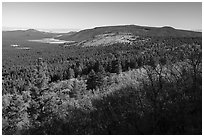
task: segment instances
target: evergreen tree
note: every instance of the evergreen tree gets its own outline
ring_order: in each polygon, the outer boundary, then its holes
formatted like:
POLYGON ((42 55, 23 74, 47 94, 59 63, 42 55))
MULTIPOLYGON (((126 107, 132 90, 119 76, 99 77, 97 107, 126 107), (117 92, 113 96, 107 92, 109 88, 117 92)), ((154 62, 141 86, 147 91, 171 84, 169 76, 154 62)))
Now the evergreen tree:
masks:
POLYGON ((118 59, 114 60, 112 62, 112 72, 119 74, 123 71, 122 70, 121 61, 118 59))
POLYGON ((137 60, 133 58, 133 59, 130 60, 130 68, 132 68, 133 69, 138 67, 138 65, 136 61, 137 60))
POLYGON ((69 95, 70 95, 70 98, 73 98, 77 97, 78 91, 79 93, 78 88, 78 82, 76 78, 73 82, 73 88, 69 95))
POLYGON ((105 70, 102 64, 102 63, 99 62, 97 68, 97 72, 103 75, 105 74, 105 70))
POLYGON ((88 76, 87 83, 87 89, 93 89, 91 90, 98 88, 100 88, 102 86, 103 82, 103 76, 101 74, 97 75, 96 74, 94 70, 92 69, 88 76))
POLYGON ((107 70, 108 72, 112 72, 112 61, 109 61, 107 64, 107 70))
POLYGON ((152 68, 156 68, 156 62, 153 56, 150 56, 147 61, 147 65, 151 66, 152 68))
POLYGON ((36 69, 34 71, 34 77, 33 82, 34 86, 35 86, 40 89, 42 89, 42 90, 47 88, 48 87, 49 77, 47 66, 47 64, 42 61, 42 58, 39 58, 37 64, 36 69))
POLYGON ((87 85, 87 89, 95 89, 96 87, 96 82, 97 76, 94 70, 92 69, 90 73, 88 74, 87 85))
POLYGON ((74 71, 75 71, 75 75, 76 77, 81 76, 83 68, 83 64, 81 62, 77 61, 74 71))
POLYGON ((45 91, 46 88, 48 88, 48 82, 49 80, 47 66, 42 60, 43 59, 39 58, 37 64, 34 75, 34 79, 33 83, 29 89, 30 89, 31 100, 30 100, 28 109, 27 110, 30 119, 30 123, 33 128, 41 126, 41 122, 43 122, 43 107, 45 104, 44 105, 43 95, 45 91))
POLYGON ((68 78, 71 79, 75 77, 75 74, 73 69, 71 68, 69 68, 68 73, 68 78))

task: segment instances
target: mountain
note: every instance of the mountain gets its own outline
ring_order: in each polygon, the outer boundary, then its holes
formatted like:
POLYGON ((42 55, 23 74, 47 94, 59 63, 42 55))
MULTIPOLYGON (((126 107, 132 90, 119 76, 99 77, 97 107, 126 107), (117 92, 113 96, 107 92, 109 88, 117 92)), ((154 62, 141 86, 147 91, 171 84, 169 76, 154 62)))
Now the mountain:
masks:
POLYGON ((63 33, 63 34, 68 35, 72 35, 78 32, 76 31, 71 31, 67 33, 63 33))
POLYGON ((26 42, 34 40, 40 40, 46 38, 57 39, 65 41, 61 46, 68 46, 75 45, 84 47, 91 46, 99 46, 101 45, 106 46, 111 45, 117 43, 130 43, 128 44, 136 43, 143 44, 149 41, 149 37, 201 37, 203 33, 199 32, 183 30, 179 30, 169 26, 160 27, 149 27, 133 25, 125 25, 123 26, 112 26, 98 27, 91 29, 82 30, 78 32, 59 33, 55 33, 39 31, 34 29, 23 30, 7 31, 3 31, 2 36, 3 41, 3 45, 9 45, 18 44, 27 46, 28 44, 30 45, 31 44, 26 42))
POLYGON ((195 29, 191 31, 202 32, 202 29, 195 29))
POLYGON ((62 36, 65 37, 72 35, 73 35, 78 32, 74 31, 69 31, 71 32, 63 33, 59 33, 59 35, 56 35, 55 38, 58 38, 62 36))
POLYGON ((92 39, 98 35, 105 34, 113 33, 117 34, 122 33, 129 33, 136 36, 142 36, 161 37, 202 37, 202 33, 200 32, 189 31, 185 30, 181 30, 173 28, 168 26, 160 27, 151 27, 132 25, 126 25, 122 26, 112 26, 98 27, 91 29, 86 29, 78 32, 71 35, 63 35, 59 37, 58 38, 62 40, 67 40, 80 42, 81 41, 88 40, 92 39))
POLYGON ((2 35, 2 39, 5 40, 31 40, 35 39, 48 38, 52 37, 58 34, 54 33, 52 33, 44 32, 33 29, 29 29, 27 30, 23 30, 7 31, 3 31, 2 35))

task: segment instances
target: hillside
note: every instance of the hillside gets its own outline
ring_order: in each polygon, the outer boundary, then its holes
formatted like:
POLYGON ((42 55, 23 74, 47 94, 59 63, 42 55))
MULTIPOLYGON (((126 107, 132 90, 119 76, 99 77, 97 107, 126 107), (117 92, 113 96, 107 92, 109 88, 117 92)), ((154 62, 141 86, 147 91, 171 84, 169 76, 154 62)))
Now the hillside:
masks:
POLYGON ((85 40, 93 39, 95 36, 103 34, 112 33, 130 33, 134 35, 141 36, 160 37, 201 37, 202 33, 198 32, 183 30, 173 29, 175 28, 169 27, 163 27, 159 28, 155 27, 146 27, 134 25, 126 25, 122 26, 115 26, 97 27, 92 29, 88 29, 80 31, 79 32, 72 35, 64 35, 58 38, 64 40, 77 41, 77 42, 85 40))
MULTIPOLYGON (((96 46, 107 46, 115 44, 123 43, 124 44, 128 44, 132 45, 133 43, 138 44, 138 43, 142 45, 143 44, 151 40, 149 39, 151 38, 147 38, 139 36, 132 35, 131 33, 109 33, 107 34, 103 34, 95 36, 94 38, 89 40, 85 40, 81 42, 78 43, 77 46, 87 47, 96 46)), ((72 45, 76 43, 75 41, 75 43, 72 44, 72 43, 66 45, 72 45)))
POLYGON ((52 37, 56 35, 56 33, 52 33, 44 32, 33 29, 29 29, 27 30, 23 30, 7 31, 3 31, 2 35, 2 39, 5 40, 25 40, 34 39, 47 38, 52 37))
POLYGON ((83 47, 96 46, 106 46, 114 44, 122 43, 131 44, 136 43, 140 44, 144 44, 150 40, 151 40, 151 37, 162 37, 166 38, 171 37, 178 38, 187 37, 201 37, 202 32, 198 32, 182 30, 175 29, 167 26, 159 28, 153 27, 147 27, 132 25, 126 25, 122 26, 113 26, 97 27, 92 29, 88 29, 77 32, 59 33, 53 33, 40 31, 33 29, 24 30, 8 31, 3 31, 2 36, 3 41, 3 45, 10 45, 17 44, 25 46, 36 44, 37 43, 31 43, 27 41, 41 41, 41 40, 46 38, 51 39, 56 38, 54 39, 58 40, 68 41, 63 43, 62 42, 62 46, 66 46, 75 45, 83 47))
POLYGON ((27 30, 19 30, 7 31, 3 31, 2 34, 2 47, 4 47, 4 49, 11 49, 11 50, 15 49, 10 46, 14 45, 18 45, 22 47, 36 47, 36 48, 45 44, 41 43, 42 44, 31 42, 29 41, 32 40, 39 40, 49 38, 53 38, 57 36, 61 36, 61 33, 53 33, 40 31, 33 29, 29 29, 27 30))

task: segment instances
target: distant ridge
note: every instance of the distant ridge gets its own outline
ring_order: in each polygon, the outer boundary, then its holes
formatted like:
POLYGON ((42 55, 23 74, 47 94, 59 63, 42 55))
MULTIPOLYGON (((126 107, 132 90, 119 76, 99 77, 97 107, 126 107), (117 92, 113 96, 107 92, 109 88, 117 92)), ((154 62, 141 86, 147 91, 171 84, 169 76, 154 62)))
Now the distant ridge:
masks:
POLYGON ((71 35, 62 35, 62 36, 58 38, 62 40, 81 41, 91 39, 96 36, 101 34, 112 33, 130 33, 134 35, 142 36, 161 37, 202 37, 202 33, 200 32, 191 31, 187 30, 182 30, 176 29, 170 26, 158 27, 150 27, 134 25, 123 25, 121 26, 110 26, 96 27, 92 29, 88 29, 82 30, 78 32, 71 35))
POLYGON ((202 32, 202 29, 194 29, 196 30, 191 30, 197 32, 202 32))
POLYGON ((47 32, 39 31, 35 29, 29 29, 25 30, 15 30, 3 31, 2 35, 2 39, 5 40, 26 40, 35 39, 48 38, 53 37, 57 35, 57 33, 51 33, 47 32))

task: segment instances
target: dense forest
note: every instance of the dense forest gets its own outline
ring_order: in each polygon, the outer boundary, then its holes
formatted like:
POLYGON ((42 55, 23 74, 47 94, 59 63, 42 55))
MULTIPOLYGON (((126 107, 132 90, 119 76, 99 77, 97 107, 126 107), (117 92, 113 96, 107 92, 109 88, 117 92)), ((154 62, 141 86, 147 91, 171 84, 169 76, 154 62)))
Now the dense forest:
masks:
POLYGON ((2 74, 2 130, 3 134, 40 134, 51 135, 56 134, 60 135, 67 134, 103 134, 107 135, 116 134, 175 134, 202 134, 202 37, 159 37, 145 36, 150 40, 143 42, 134 42, 133 44, 123 43, 117 43, 107 46, 88 47, 72 46, 37 46, 32 48, 32 50, 12 50, 3 47, 2 74))

